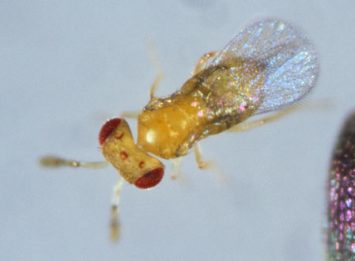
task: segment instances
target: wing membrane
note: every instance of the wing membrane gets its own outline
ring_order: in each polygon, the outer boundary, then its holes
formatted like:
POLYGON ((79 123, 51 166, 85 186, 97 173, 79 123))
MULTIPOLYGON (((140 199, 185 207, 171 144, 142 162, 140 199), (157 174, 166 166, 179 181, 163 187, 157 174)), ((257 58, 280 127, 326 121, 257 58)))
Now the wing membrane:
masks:
POLYGON ((283 21, 275 19, 264 19, 248 26, 240 33, 220 52, 218 56, 209 63, 207 67, 220 64, 224 61, 233 57, 249 60, 259 61, 265 65, 266 75, 265 81, 262 88, 263 100, 255 113, 262 113, 278 109, 294 102, 300 99, 309 92, 314 85, 318 74, 318 67, 317 56, 313 46, 304 35, 289 24, 283 21))

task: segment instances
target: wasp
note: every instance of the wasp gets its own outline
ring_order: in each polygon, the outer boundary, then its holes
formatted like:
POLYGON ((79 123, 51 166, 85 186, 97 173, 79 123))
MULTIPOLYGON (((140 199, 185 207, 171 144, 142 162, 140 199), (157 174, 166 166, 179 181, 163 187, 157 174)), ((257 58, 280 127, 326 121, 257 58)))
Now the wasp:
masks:
MULTIPOLYGON (((284 114, 290 106, 307 94, 315 84, 318 73, 318 61, 314 47, 304 35, 288 23, 277 19, 263 19, 248 25, 227 44, 222 50, 208 53, 202 56, 198 62, 191 77, 185 82, 181 88, 169 96, 164 98, 155 97, 155 90, 159 81, 155 81, 151 88, 150 100, 137 117, 138 134, 135 142, 127 122, 124 117, 111 119, 104 123, 99 133, 99 141, 102 152, 107 162, 116 168, 125 181, 139 188, 145 189, 153 187, 162 180, 164 173, 164 166, 157 157, 165 159, 174 159, 184 156, 193 148, 200 168, 206 165, 202 159, 197 146, 198 142, 211 135, 215 135, 227 130, 245 130, 274 120, 284 114), (273 115, 251 122, 245 122, 249 117, 272 111, 277 112, 273 115)), ((100 167, 104 164, 100 162, 83 162, 68 160, 56 157, 48 156, 41 159, 42 165, 49 166, 100 167)), ((115 187, 114 193, 113 216, 117 218, 118 208, 118 201, 123 181, 121 179, 115 187)))

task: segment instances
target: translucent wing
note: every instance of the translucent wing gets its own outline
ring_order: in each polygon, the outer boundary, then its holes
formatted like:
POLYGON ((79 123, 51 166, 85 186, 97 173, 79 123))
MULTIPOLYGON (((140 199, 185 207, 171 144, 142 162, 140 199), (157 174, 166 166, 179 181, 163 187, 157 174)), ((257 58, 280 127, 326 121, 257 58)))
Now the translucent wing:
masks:
POLYGON ((309 92, 314 85, 318 74, 318 65, 316 53, 312 45, 303 34, 284 21, 273 19, 265 19, 252 24, 248 26, 241 32, 212 60, 208 62, 206 67, 213 66, 220 64, 231 57, 242 58, 242 59, 259 61, 265 65, 266 75, 265 81, 262 90, 263 96, 263 100, 255 113, 261 113, 278 109, 288 104, 290 104, 300 99, 309 92))

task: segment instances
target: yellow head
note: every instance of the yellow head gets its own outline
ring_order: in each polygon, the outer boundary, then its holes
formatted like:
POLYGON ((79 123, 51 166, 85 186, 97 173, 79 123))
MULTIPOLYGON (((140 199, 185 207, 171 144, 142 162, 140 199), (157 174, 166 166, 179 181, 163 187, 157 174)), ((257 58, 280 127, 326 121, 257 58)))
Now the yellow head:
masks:
POLYGON ((99 136, 99 141, 104 157, 119 171, 121 176, 128 182, 135 185, 140 188, 149 188, 158 184, 162 179, 164 172, 164 166, 160 161, 146 153, 135 144, 129 127, 127 123, 124 119, 115 118, 106 122, 101 128, 99 136))

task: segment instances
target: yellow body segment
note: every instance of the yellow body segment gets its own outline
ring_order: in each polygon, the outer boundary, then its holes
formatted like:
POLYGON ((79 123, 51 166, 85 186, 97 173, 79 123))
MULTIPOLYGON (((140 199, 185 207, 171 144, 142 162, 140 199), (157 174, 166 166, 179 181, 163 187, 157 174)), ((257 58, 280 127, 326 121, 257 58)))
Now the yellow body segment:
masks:
POLYGON ((138 144, 143 150, 148 151, 163 158, 168 159, 178 157, 187 153, 182 146, 190 137, 192 133, 197 133, 201 131, 207 122, 206 115, 207 110, 206 105, 202 99, 198 97, 186 96, 180 96, 171 105, 163 107, 153 111, 147 110, 143 111, 139 116, 138 121, 138 144))
POLYGON ((109 161, 120 173, 123 178, 128 182, 132 184, 136 182, 140 178, 151 171, 158 168, 164 168, 163 164, 158 160, 153 157, 149 156, 146 152, 138 148, 134 142, 131 132, 128 125, 126 121, 122 119, 118 127, 109 135, 105 141, 102 146, 102 152, 107 161, 109 161))
POLYGON ((253 61, 234 59, 225 61, 222 65, 207 68, 197 73, 184 84, 181 89, 170 96, 166 98, 153 98, 138 117, 138 138, 137 145, 145 151, 149 152, 166 159, 174 158, 186 155, 195 142, 210 135, 219 133, 245 120, 256 111, 263 98, 261 90, 265 79, 263 64, 253 61))

